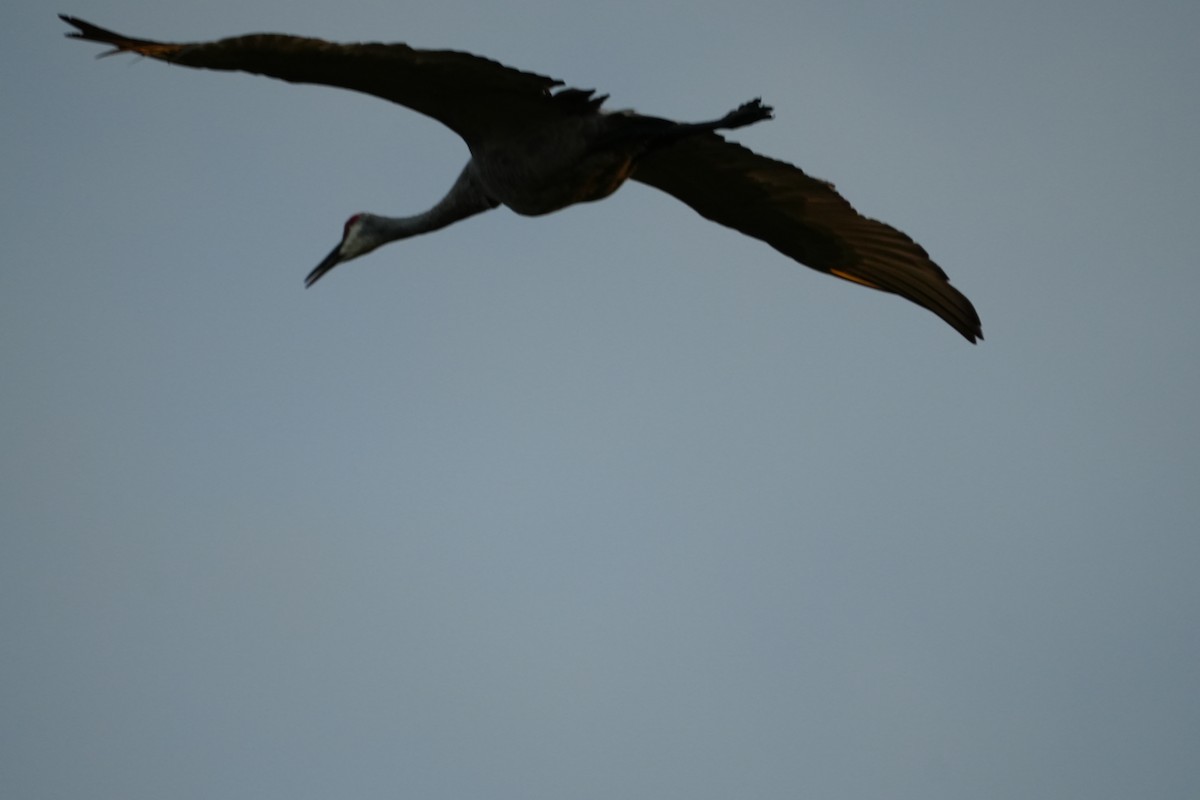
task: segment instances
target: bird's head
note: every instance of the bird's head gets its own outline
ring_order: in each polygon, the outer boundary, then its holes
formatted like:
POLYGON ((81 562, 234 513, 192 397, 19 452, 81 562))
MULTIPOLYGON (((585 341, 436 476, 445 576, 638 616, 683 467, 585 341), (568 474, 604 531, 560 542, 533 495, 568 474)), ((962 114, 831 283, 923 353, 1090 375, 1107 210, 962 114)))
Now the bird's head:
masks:
POLYGON ((339 264, 361 256, 375 249, 386 241, 379 234, 378 227, 375 223, 378 218, 374 215, 367 213, 356 213, 345 222, 342 240, 317 267, 308 274, 305 281, 306 287, 311 287, 314 283, 339 264))

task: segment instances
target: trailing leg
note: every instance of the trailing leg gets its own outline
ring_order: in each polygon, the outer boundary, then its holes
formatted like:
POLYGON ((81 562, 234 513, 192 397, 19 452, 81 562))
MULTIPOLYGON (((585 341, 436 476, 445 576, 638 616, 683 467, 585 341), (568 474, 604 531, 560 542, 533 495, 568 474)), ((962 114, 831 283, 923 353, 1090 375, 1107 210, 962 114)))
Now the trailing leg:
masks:
POLYGON ((739 106, 719 119, 696 123, 681 123, 660 118, 631 113, 609 115, 610 129, 604 134, 596 139, 593 146, 595 150, 626 148, 632 146, 643 154, 671 144, 689 136, 721 130, 731 130, 771 119, 773 109, 763 104, 760 97, 739 106))

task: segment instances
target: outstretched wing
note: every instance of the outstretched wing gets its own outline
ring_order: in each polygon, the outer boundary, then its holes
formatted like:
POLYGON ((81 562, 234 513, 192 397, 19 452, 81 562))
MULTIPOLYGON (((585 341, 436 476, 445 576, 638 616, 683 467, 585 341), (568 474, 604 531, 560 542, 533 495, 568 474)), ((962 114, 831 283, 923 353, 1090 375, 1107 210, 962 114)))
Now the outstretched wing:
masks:
POLYGON ((983 338, 979 316, 969 300, 949 283, 946 275, 911 238, 889 225, 860 215, 829 183, 810 176, 797 167, 753 153, 712 133, 690 137, 650 153, 640 160, 631 177, 676 197, 706 218, 763 241, 804 265, 866 286, 897 294, 933 311, 972 343, 983 338))
POLYGON ((73 17, 60 15, 61 19, 78 29, 67 36, 107 44, 115 48, 101 55, 130 52, 184 66, 218 70, 242 71, 299 83, 323 84, 363 92, 403 105, 442 122, 472 144, 486 135, 521 128, 563 115, 590 92, 568 93, 557 103, 549 91, 563 82, 543 75, 517 70, 485 58, 451 50, 419 50, 403 44, 338 44, 317 39, 275 34, 254 34, 198 43, 170 43, 130 38, 73 17))

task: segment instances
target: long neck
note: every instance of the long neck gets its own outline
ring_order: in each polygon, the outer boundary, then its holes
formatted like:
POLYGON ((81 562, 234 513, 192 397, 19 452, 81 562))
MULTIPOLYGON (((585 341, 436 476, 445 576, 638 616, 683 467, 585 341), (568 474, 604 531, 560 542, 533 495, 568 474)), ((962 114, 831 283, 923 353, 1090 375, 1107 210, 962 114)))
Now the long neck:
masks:
POLYGON ((398 217, 371 216, 374 237, 381 244, 437 230, 468 217, 496 207, 498 203, 487 196, 479 182, 473 162, 468 162, 447 194, 429 210, 412 216, 398 217))

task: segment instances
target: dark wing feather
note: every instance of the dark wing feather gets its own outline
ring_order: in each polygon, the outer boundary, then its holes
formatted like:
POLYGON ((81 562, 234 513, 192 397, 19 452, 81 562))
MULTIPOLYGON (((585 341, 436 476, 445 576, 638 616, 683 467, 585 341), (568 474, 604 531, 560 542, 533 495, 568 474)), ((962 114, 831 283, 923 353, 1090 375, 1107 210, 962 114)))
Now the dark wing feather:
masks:
POLYGON ((766 242, 784 254, 812 268, 874 288, 898 294, 934 312, 972 342, 983 338, 979 317, 969 300, 949 283, 946 275, 912 239, 889 225, 860 215, 829 183, 809 176, 793 165, 762 156, 711 133, 687 138, 643 157, 631 177, 676 197, 706 218, 766 242))
POLYGON ((550 90, 563 82, 542 75, 516 70, 482 57, 450 50, 419 50, 403 44, 338 44, 316 39, 274 34, 253 34, 200 43, 168 43, 130 38, 63 14, 61 19, 78 29, 67 36, 111 45, 114 49, 103 54, 130 52, 184 66, 255 73, 297 83, 323 84, 367 93, 399 104, 443 122, 471 144, 483 137, 538 124, 570 111, 575 103, 552 100, 550 90))

